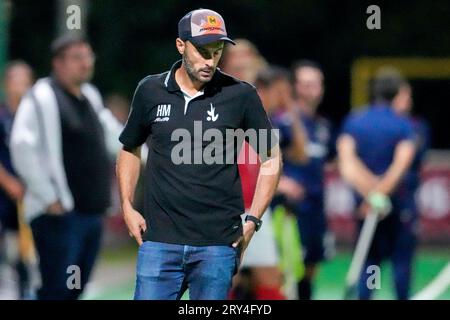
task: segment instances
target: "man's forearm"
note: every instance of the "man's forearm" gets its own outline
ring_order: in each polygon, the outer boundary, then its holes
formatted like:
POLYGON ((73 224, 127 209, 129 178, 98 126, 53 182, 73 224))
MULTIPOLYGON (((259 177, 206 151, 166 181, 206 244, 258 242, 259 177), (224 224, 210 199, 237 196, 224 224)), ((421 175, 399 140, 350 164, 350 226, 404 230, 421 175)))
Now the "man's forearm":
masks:
MULTIPOLYGON (((307 142, 307 136, 306 131, 302 124, 298 121, 293 121, 292 126, 292 143, 288 151, 290 159, 294 161, 299 163, 303 163, 307 162, 308 158, 306 150, 307 142)), ((297 115, 294 119, 298 119, 297 115)))
POLYGON ((378 182, 378 178, 373 174, 357 159, 346 159, 340 161, 339 164, 340 171, 345 180, 362 196, 365 197, 374 189, 378 182))
POLYGON ((395 190, 405 173, 408 169, 414 157, 415 151, 414 146, 412 142, 405 141, 400 143, 397 147, 395 152, 394 159, 392 163, 380 181, 375 188, 374 192, 375 191, 388 195, 389 195, 395 190))
POLYGON ((378 178, 367 168, 357 156, 355 150, 355 144, 352 138, 345 135, 338 140, 338 154, 339 160, 338 162, 339 170, 342 176, 359 194, 365 197, 371 192, 378 182, 378 178))
POLYGON ((282 163, 281 156, 278 145, 271 150, 272 157, 261 164, 261 166, 256 185, 255 192, 251 207, 248 213, 258 218, 261 218, 271 201, 276 190, 279 180, 281 172, 282 163))
POLYGON ((292 125, 292 144, 289 150, 289 157, 296 162, 303 163, 308 162, 308 156, 306 152, 306 148, 307 142, 306 132, 302 125, 298 123, 292 125))
POLYGON ((119 153, 116 166, 116 173, 118 181, 120 197, 121 201, 122 208, 127 206, 131 206, 133 202, 135 190, 139 176, 141 163, 140 156, 141 152, 139 147, 131 150, 126 150, 124 147, 119 153))

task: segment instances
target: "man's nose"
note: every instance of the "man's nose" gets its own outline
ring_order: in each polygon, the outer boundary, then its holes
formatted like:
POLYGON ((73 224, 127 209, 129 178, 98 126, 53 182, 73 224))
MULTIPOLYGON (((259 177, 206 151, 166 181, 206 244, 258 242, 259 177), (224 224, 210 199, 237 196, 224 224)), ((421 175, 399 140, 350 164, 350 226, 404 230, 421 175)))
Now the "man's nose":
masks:
POLYGON ((205 64, 206 65, 210 67, 211 66, 214 64, 214 60, 212 56, 208 56, 210 57, 206 57, 204 58, 205 64))

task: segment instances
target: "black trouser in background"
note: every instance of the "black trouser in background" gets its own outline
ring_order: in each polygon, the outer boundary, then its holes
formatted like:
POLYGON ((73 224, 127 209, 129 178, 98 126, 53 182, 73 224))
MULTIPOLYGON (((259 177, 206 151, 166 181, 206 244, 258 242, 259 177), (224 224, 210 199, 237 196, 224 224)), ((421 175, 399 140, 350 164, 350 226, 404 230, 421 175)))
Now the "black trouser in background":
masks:
POLYGON ((83 291, 91 273, 101 245, 102 227, 102 215, 87 214, 83 214, 75 212, 71 212, 61 215, 56 215, 44 214, 34 219, 31 223, 32 230, 36 248, 39 258, 39 269, 41 274, 42 284, 36 295, 39 300, 73 300, 78 298, 83 291), (76 274, 77 267, 79 267, 79 282, 72 277, 76 274), (80 284, 80 288, 73 288, 76 283, 80 284))

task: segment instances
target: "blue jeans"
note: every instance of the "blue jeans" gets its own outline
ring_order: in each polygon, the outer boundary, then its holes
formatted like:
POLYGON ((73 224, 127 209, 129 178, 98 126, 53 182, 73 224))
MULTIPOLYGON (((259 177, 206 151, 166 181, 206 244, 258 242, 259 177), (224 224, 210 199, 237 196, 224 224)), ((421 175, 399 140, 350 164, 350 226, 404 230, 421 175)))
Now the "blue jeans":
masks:
POLYGON ((171 300, 180 299, 188 287, 189 289, 189 296, 191 300, 225 300, 231 287, 233 276, 236 272, 240 262, 240 250, 229 246, 194 246, 145 241, 140 247, 138 253, 136 286, 134 300, 171 300))
POLYGON ((55 215, 43 214, 36 218, 31 222, 31 226, 37 252, 39 256, 39 267, 42 280, 42 284, 37 293, 38 300, 73 300, 79 297, 88 281, 96 259, 100 249, 102 233, 102 215, 84 214, 73 212, 69 212, 62 215, 55 215), (68 273, 68 267, 72 265, 77 265, 80 269, 80 289, 69 289, 67 286, 67 279, 73 273, 68 273))

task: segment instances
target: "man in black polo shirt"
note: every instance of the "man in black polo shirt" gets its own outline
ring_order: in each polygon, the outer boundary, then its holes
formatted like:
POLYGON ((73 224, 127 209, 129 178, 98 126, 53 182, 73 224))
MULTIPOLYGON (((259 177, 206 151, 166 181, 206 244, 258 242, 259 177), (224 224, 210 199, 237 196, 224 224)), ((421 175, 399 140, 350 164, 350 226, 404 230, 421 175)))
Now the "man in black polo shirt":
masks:
POLYGON ((188 287, 191 299, 225 299, 241 257, 253 234, 261 226, 260 219, 271 200, 278 181, 281 161, 276 138, 254 87, 216 70, 225 41, 233 43, 227 36, 223 19, 218 13, 204 8, 187 13, 179 22, 179 36, 176 41, 177 48, 183 59, 175 63, 169 72, 148 76, 139 83, 135 93, 129 118, 120 139, 124 146, 118 157, 117 168, 124 217, 130 232, 140 245, 138 257, 135 299, 179 299, 188 287), (241 186, 236 159, 242 142, 239 138, 242 132, 248 133, 247 140, 258 151, 262 164, 254 199, 246 223, 242 225, 240 216, 244 211, 241 186), (140 166, 140 146, 147 142, 149 151, 145 179, 146 187, 144 216, 132 208, 132 201, 140 166))

